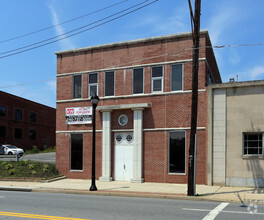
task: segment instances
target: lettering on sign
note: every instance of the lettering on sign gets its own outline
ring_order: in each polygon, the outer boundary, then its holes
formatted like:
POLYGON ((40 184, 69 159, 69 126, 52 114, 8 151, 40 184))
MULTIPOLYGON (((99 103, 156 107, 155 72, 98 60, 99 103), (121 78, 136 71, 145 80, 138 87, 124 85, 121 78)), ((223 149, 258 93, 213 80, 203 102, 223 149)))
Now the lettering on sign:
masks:
POLYGON ((91 124, 92 122, 92 107, 76 107, 72 108, 66 108, 65 112, 66 114, 66 124, 91 124))

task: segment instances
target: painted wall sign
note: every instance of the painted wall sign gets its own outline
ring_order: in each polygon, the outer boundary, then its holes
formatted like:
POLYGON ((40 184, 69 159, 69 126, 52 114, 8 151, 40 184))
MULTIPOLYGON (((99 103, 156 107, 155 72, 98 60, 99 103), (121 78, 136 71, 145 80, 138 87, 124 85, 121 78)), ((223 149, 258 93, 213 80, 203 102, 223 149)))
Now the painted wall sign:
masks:
POLYGON ((76 107, 72 108, 67 108, 65 109, 66 117, 66 124, 91 124, 92 122, 92 107, 76 107))

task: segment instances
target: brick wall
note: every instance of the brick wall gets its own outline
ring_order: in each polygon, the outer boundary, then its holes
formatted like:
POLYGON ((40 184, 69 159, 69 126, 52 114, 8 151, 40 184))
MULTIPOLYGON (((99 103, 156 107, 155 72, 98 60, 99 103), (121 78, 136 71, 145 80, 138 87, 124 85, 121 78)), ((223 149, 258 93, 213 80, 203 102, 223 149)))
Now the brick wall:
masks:
MULTIPOLYGON (((65 108, 72 107, 91 106, 88 96, 88 73, 93 72, 98 72, 98 95, 101 99, 98 106, 117 105, 139 103, 150 103, 152 107, 143 110, 143 177, 145 181, 156 182, 187 183, 187 172, 191 111, 192 65, 192 39, 190 34, 172 38, 131 42, 112 44, 108 46, 85 48, 74 52, 58 53, 57 82, 57 121, 56 130, 62 132, 57 135, 57 166, 60 172, 72 178, 90 178, 90 172, 91 160, 85 160, 83 172, 69 171, 70 145, 70 131, 85 131, 84 136, 84 158, 88 158, 91 153, 91 137, 92 125, 65 125, 65 108), (168 144, 169 130, 182 129, 186 132, 186 174, 180 175, 168 174, 168 144), (152 64, 163 65, 163 92, 159 94, 151 94, 151 68, 152 64), (177 92, 171 92, 171 63, 183 63, 183 91, 177 92), (144 67, 144 94, 138 95, 132 95, 132 78, 133 68, 144 67), (104 97, 104 74, 105 70, 115 70, 115 97, 104 97), (67 101, 72 99, 72 78, 73 74, 82 74, 83 83, 81 100, 67 101)), ((198 121, 198 136, 197 183, 207 184, 207 94, 206 90, 207 66, 209 66, 215 79, 221 80, 212 51, 205 49, 210 43, 207 32, 202 32, 200 42, 201 46, 199 68, 199 88, 198 121)), ((133 129, 133 110, 129 109, 111 111, 112 125, 113 130, 125 129, 129 130, 133 129), (128 124, 122 128, 118 123, 118 117, 125 113, 128 117, 128 124)), ((97 169, 96 173, 97 179, 101 174, 102 113, 97 111, 96 129, 98 130, 96 139, 98 149, 96 157, 97 169)), ((114 132, 112 132, 112 175, 114 178, 114 132)))
POLYGON ((56 121, 55 116, 56 109, 37 103, 16 96, 0 91, 0 105, 6 106, 7 112, 6 117, 0 117, 0 126, 6 127, 6 137, 0 138, 0 144, 12 144, 19 147, 23 148, 25 150, 30 149, 34 146, 36 146, 40 149, 43 149, 44 146, 48 147, 55 146, 55 125, 56 121), (21 109, 23 113, 22 120, 15 120, 15 109, 21 109), (22 129, 22 138, 18 139, 14 137, 15 128, 19 128, 22 129), (30 112, 33 112, 37 114, 37 122, 30 122, 30 112), (29 134, 30 130, 36 130, 36 140, 30 140, 29 134))

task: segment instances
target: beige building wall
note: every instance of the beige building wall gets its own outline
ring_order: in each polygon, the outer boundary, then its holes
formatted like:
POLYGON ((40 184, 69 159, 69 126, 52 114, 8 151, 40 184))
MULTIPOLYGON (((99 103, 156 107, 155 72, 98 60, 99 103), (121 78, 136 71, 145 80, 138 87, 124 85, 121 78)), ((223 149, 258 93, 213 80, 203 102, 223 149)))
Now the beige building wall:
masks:
POLYGON ((231 186, 253 186, 255 187, 264 186, 264 157, 250 156, 243 156, 243 132, 264 132, 264 85, 260 86, 239 87, 231 88, 227 88, 227 158, 226 181, 226 185, 231 186))
POLYGON ((208 131, 208 155, 211 157, 208 157, 209 164, 213 168, 208 176, 210 178, 213 185, 241 186, 258 187, 264 187, 264 153, 260 156, 243 156, 243 133, 248 132, 264 132, 264 81, 253 81, 251 82, 236 82, 209 86, 209 95, 212 108, 209 115, 209 128, 212 127, 212 132, 208 131), (218 102, 220 95, 222 100, 222 105, 218 102), (222 122, 218 121, 222 118, 222 122), (223 101, 225 96, 225 102, 223 101), (223 180, 223 175, 225 176, 223 180))
POLYGON ((213 179, 214 185, 225 185, 226 167, 226 90, 224 89, 216 89, 218 90, 214 90, 213 95, 214 96, 213 101, 213 115, 214 113, 213 120, 213 147, 214 145, 213 152, 213 179))

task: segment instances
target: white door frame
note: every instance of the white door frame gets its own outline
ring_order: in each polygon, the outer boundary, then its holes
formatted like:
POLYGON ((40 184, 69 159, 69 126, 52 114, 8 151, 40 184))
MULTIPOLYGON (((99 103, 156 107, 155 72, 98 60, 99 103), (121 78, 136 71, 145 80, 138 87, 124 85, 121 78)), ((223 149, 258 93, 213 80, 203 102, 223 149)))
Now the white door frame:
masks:
POLYGON ((114 165, 114 179, 118 181, 130 181, 133 177, 133 158, 134 154, 133 137, 133 133, 131 132, 117 132, 119 133, 115 133, 115 142, 114 165))

